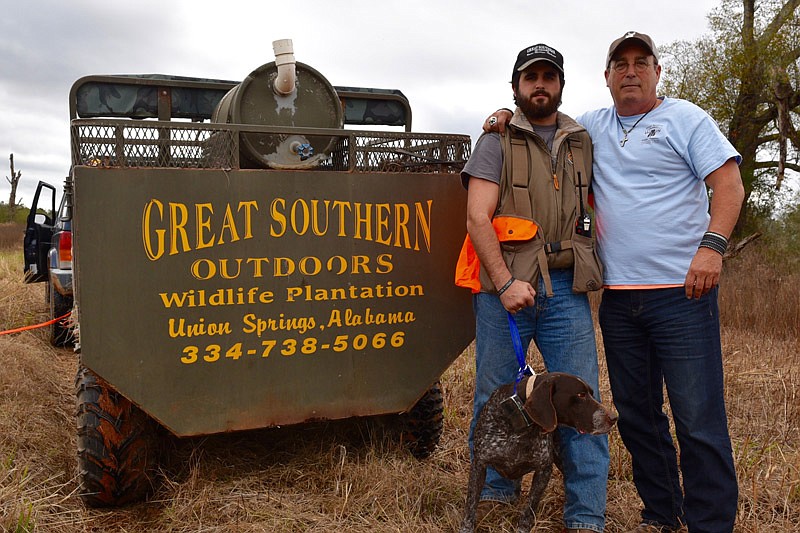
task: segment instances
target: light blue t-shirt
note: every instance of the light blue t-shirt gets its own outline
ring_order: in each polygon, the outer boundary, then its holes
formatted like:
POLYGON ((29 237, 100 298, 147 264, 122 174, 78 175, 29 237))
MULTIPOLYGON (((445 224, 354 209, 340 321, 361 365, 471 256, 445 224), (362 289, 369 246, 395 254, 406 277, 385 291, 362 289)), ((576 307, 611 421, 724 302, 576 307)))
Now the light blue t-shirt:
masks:
POLYGON ((591 111, 578 117, 577 121, 587 129, 594 144, 594 189, 598 251, 604 264, 604 283, 609 286, 632 285, 682 285, 689 267, 710 219, 707 194, 704 179, 731 158, 741 161, 741 157, 721 132, 715 121, 703 110, 690 102, 678 99, 664 98, 662 103, 634 126, 643 115, 618 117, 628 132, 628 140, 621 146, 624 134, 618 121, 615 107, 591 111))

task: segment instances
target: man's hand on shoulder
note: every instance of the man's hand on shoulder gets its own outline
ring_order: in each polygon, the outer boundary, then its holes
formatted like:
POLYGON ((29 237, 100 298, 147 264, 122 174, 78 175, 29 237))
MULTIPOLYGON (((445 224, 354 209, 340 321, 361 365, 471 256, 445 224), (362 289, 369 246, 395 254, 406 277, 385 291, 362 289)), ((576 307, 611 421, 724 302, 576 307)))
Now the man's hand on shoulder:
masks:
POLYGON ((513 113, 508 109, 503 108, 498 110, 486 119, 483 126, 483 131, 488 133, 493 132, 503 134, 505 133, 507 123, 508 123, 513 115, 513 113))

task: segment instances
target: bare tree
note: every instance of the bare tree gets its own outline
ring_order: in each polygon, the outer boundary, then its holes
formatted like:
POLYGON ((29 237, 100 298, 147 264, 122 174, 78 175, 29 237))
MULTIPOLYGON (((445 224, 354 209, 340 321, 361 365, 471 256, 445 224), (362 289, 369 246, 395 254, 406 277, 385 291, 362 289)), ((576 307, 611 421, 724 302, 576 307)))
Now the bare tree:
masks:
POLYGON ((9 183, 11 187, 8 205, 10 210, 12 211, 17 207, 16 198, 16 190, 19 182, 21 178, 21 171, 15 171, 14 162, 13 152, 10 156, 10 163, 11 177, 6 176, 6 178, 9 183))

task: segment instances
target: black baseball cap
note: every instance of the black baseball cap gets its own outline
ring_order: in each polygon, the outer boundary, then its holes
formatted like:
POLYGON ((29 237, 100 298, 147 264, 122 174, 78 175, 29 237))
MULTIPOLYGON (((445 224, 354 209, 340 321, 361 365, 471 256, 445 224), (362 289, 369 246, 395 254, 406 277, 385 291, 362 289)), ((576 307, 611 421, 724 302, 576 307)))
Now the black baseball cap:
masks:
POLYGON ((562 54, 553 48, 545 44, 537 44, 519 51, 512 75, 512 79, 515 73, 523 71, 531 65, 539 61, 547 61, 554 65, 564 75, 563 62, 563 58, 562 54))

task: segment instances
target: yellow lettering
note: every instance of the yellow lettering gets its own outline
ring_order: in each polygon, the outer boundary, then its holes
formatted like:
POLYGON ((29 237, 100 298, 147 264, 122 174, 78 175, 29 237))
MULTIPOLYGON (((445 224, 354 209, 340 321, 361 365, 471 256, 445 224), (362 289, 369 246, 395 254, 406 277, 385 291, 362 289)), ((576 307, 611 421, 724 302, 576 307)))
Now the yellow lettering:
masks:
POLYGON ((318 205, 319 201, 315 199, 311 201, 312 209, 312 221, 313 219, 312 230, 315 236, 324 236, 327 232, 329 224, 329 219, 328 208, 330 203, 329 199, 324 201, 325 227, 320 229, 319 220, 319 214, 318 205))
POLYGON ((409 207, 405 204, 395 204, 395 228, 394 232, 395 238, 394 246, 397 247, 410 248, 410 241, 408 229, 409 213, 409 207))
POLYGON ((252 222, 251 209, 258 210, 258 205, 256 201, 239 202, 238 211, 242 211, 244 207, 245 229, 244 239, 249 239, 253 237, 252 230, 252 222))
POLYGON ((173 255, 191 250, 187 233, 185 228, 188 218, 188 210, 184 204, 176 203, 169 203, 170 211, 170 224, 171 232, 170 255, 173 255), (183 246, 182 250, 178 250, 178 245, 179 235, 183 246))
POLYGON ((327 270, 338 275, 343 274, 347 269, 347 262, 345 258, 341 256, 334 256, 329 258, 326 264, 327 270), (334 265, 335 261, 339 263, 339 267, 337 271, 334 265))
POLYGON ((274 276, 279 277, 283 277, 291 275, 295 270, 295 263, 291 259, 284 257, 276 257, 273 262, 274 268, 274 276))
POLYGON ((334 201, 333 206, 336 211, 337 209, 339 214, 338 216, 339 220, 338 229, 339 227, 337 236, 341 237, 345 237, 347 235, 345 223, 346 219, 345 212, 345 208, 349 212, 351 209, 349 202, 338 201, 334 201))
POLYGON ((252 333, 256 331, 256 324, 254 321, 257 315, 250 313, 244 316, 242 320, 244 324, 243 331, 245 333, 252 333))
POLYGON ((307 232, 309 225, 309 211, 308 206, 304 200, 298 199, 292 204, 291 211, 291 223, 293 232, 297 235, 303 235, 307 232), (298 225, 298 207, 299 205, 299 210, 302 215, 302 225, 298 225))
POLYGON ((341 311, 338 309, 333 309, 330 316, 327 324, 326 325, 326 329, 334 326, 341 327, 342 325, 341 311))
POLYGON ((367 274, 371 273, 368 265, 369 259, 367 256, 355 255, 352 258, 351 273, 354 274, 364 273, 367 274))
POLYGON ((248 258, 245 262, 249 264, 253 263, 253 277, 258 278, 263 277, 262 264, 266 264, 270 262, 268 258, 248 258))
POLYGON ((227 228, 230 235, 230 242, 235 242, 240 239, 238 233, 230 204, 227 204, 225 213, 217 244, 225 244, 223 234, 227 228))
POLYGON ((392 272, 393 269, 392 256, 391 254, 380 254, 376 260, 379 266, 375 271, 379 274, 386 274, 392 272))
POLYGON ((364 204, 364 211, 361 210, 362 204, 357 202, 353 205, 355 206, 354 221, 355 233, 353 238, 358 239, 362 239, 361 232, 362 224, 365 229, 365 235, 363 238, 366 240, 372 240, 371 209, 372 204, 364 204))
POLYGON ((274 222, 278 224, 278 229, 273 225, 270 226, 270 235, 274 237, 280 237, 284 235, 287 227, 285 214, 282 212, 285 208, 285 200, 281 198, 277 198, 272 201, 270 208, 271 216, 274 222))
POLYGON ((376 235, 375 240, 382 244, 389 245, 391 241, 391 232, 387 237, 383 238, 384 231, 388 230, 389 224, 388 216, 391 211, 390 204, 376 204, 376 235))
POLYGON ((196 218, 196 233, 197 237, 196 242, 196 249, 201 249, 213 246, 214 242, 214 236, 212 233, 210 240, 204 240, 204 230, 210 231, 211 224, 210 217, 213 213, 213 207, 211 203, 204 203, 202 204, 195 204, 196 218), (204 211, 208 210, 208 217, 204 219, 204 211))
POLYGON ((423 205, 419 202, 415 203, 417 217, 416 218, 417 221, 415 235, 415 243, 414 250, 419 250, 419 232, 421 229, 425 242, 427 251, 430 253, 431 249, 430 234, 431 230, 430 227, 430 223, 432 200, 427 200, 427 216, 423 209, 423 205))
POLYGON ((299 263, 299 269, 301 273, 305 275, 312 276, 316 275, 320 273, 322 269, 322 265, 321 260, 317 258, 312 256, 306 256, 301 259, 299 263))
POLYGON ((213 278, 216 274, 216 266, 214 262, 208 259, 198 259, 192 263, 190 271, 195 278, 199 280, 207 280, 213 278), (201 271, 201 267, 205 265, 205 275, 201 271))
POLYGON ((295 301, 295 299, 300 297, 303 293, 302 287, 288 287, 287 290, 287 296, 286 301, 291 302, 295 301))
POLYGON ((234 279, 238 277, 241 271, 241 267, 242 259, 236 259, 235 262, 237 266, 237 270, 235 274, 230 274, 228 271, 228 259, 220 259, 220 277, 227 279, 234 279))
POLYGON ((163 204, 159 201, 155 199, 151 199, 145 206, 142 219, 142 230, 143 244, 147 257, 152 261, 158 260, 164 254, 164 238, 166 231, 165 229, 156 229, 154 233, 156 237, 156 248, 154 251, 151 239, 151 212, 154 205, 156 206, 161 222, 163 222, 163 204))

